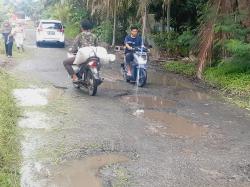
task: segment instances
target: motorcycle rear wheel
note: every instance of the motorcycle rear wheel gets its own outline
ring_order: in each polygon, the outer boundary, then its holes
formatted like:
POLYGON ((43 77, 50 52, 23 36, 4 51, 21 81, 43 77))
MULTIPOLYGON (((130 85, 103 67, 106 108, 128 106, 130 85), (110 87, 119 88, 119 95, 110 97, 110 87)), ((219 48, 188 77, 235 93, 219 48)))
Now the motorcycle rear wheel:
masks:
POLYGON ((88 91, 88 94, 91 96, 95 96, 97 92, 97 82, 94 77, 91 71, 88 71, 87 74, 88 91))

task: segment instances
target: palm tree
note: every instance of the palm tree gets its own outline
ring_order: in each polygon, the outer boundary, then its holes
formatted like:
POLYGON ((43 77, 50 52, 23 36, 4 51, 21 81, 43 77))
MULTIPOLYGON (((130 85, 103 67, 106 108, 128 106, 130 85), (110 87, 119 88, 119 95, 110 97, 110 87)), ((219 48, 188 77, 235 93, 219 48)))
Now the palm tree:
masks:
MULTIPOLYGON (((219 19, 224 16, 228 16, 229 17, 231 13, 235 14, 235 20, 238 13, 239 14, 242 12, 247 12, 247 14, 250 15, 250 9, 248 5, 250 4, 250 0, 244 0, 240 1, 236 0, 210 0, 210 9, 212 10, 207 19, 201 28, 200 35, 200 42, 198 58, 199 60, 197 73, 197 77, 202 80, 202 74, 207 63, 207 62, 211 61, 213 49, 213 44, 215 40, 218 40, 223 41, 221 40, 226 39, 231 36, 229 36, 224 33, 223 32, 218 35, 217 36, 214 30, 216 24, 219 19)), ((244 20, 242 24, 246 27, 250 28, 250 19, 248 15, 244 20)))
POLYGON ((113 31, 112 46, 114 46, 116 42, 116 37, 117 22, 118 12, 122 10, 127 9, 133 5, 134 0, 87 0, 87 1, 86 5, 91 12, 92 15, 98 13, 98 15, 102 15, 98 18, 102 20, 112 18, 113 20, 113 31), (91 3, 91 8, 90 6, 91 3), (107 16, 104 16, 105 15, 107 16))

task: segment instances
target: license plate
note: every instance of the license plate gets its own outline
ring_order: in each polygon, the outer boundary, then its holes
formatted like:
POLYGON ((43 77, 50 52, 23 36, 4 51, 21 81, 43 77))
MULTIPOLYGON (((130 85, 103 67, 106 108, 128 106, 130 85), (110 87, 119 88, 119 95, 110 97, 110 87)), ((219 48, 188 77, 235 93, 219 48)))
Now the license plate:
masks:
POLYGON ((48 31, 48 33, 47 31, 48 35, 55 35, 55 32, 53 31, 48 31))

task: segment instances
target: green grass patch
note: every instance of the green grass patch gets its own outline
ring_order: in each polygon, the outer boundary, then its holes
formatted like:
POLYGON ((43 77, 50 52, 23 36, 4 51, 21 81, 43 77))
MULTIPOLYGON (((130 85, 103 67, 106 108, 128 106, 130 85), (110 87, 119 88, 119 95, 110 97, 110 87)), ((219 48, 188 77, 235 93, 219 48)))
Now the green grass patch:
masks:
POLYGON ((225 93, 233 96, 237 96, 250 99, 250 71, 237 71, 238 69, 238 64, 236 67, 236 65, 232 63, 227 63, 229 64, 225 64, 215 67, 207 68, 204 74, 204 80, 211 85, 212 85, 219 88, 225 92, 225 93), (235 69, 234 71, 234 67, 235 65, 235 69))
POLYGON ((195 76, 196 72, 196 65, 193 63, 189 63, 178 61, 173 61, 171 62, 167 62, 164 66, 164 68, 168 71, 173 72, 179 74, 180 74, 191 77, 195 76))
POLYGON ((12 91, 15 87, 15 81, 8 75, 1 70, 0 71, 0 187, 14 187, 19 186, 20 182, 19 169, 19 163, 20 157, 19 152, 20 147, 18 137, 17 122, 19 114, 19 111, 15 103, 14 99, 12 95, 12 91))

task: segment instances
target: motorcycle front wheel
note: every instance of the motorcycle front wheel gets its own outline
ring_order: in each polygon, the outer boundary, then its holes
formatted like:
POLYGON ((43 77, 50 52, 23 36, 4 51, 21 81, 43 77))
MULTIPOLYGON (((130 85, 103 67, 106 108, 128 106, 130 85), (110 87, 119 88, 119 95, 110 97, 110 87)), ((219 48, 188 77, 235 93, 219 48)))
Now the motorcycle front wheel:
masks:
POLYGON ((141 68, 140 70, 139 68, 139 77, 136 83, 138 87, 142 87, 145 86, 145 85, 147 81, 147 71, 146 70, 141 68))
POLYGON ((87 74, 88 91, 88 94, 91 96, 95 96, 97 92, 97 82, 94 77, 92 72, 90 71, 88 71, 87 74))

